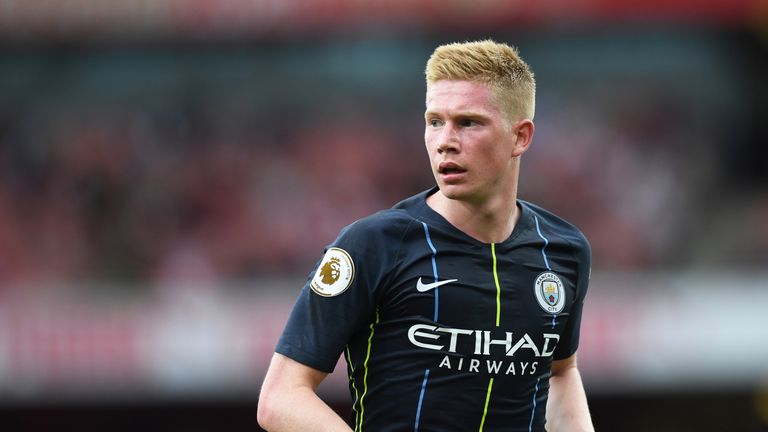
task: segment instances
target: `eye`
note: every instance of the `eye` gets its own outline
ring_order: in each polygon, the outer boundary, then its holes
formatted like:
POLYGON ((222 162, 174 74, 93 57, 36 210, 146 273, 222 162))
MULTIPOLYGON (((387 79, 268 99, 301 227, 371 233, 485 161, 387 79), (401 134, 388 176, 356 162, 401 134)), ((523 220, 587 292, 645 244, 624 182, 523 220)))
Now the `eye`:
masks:
POLYGON ((466 119, 462 119, 458 122, 460 126, 465 127, 470 127, 475 126, 479 123, 478 122, 470 118, 464 118, 466 119))
POLYGON ((427 122, 428 125, 432 127, 438 127, 442 125, 442 121, 441 121, 438 119, 428 119, 427 122))

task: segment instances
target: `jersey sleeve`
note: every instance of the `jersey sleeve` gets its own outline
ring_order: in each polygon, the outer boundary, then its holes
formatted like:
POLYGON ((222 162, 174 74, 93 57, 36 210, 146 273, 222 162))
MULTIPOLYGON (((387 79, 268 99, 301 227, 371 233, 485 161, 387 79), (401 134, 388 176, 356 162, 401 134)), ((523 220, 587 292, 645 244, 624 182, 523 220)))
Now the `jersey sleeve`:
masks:
POLYGON ((393 257, 398 246, 399 237, 379 218, 361 220, 343 229, 335 241, 325 249, 325 254, 311 273, 292 310, 283 333, 276 347, 277 352, 318 370, 328 373, 332 372, 344 347, 356 332, 367 327, 374 320, 377 301, 386 277, 394 263, 393 257))
POLYGON ((572 305, 569 317, 559 343, 553 355, 553 360, 561 360, 572 356, 577 350, 579 343, 581 321, 584 303, 588 288, 591 270, 591 250, 588 240, 582 236, 575 250, 578 261, 578 267, 576 287, 576 296, 572 305))

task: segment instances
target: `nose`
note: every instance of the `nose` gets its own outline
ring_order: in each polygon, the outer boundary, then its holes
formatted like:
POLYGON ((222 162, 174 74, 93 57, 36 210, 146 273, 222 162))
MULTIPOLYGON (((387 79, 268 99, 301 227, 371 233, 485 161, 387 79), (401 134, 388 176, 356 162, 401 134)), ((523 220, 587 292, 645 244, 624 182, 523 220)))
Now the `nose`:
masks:
POLYGON ((437 147, 437 151, 439 154, 446 153, 457 153, 460 149, 460 141, 456 130, 453 126, 451 122, 447 122, 443 127, 438 138, 437 147))

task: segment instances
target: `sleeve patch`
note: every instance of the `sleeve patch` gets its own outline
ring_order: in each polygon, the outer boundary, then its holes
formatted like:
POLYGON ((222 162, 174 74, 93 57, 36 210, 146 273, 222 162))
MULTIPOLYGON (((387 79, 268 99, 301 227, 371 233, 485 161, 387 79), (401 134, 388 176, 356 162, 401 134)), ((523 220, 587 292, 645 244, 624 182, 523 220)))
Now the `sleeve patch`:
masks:
POLYGON ((354 263, 349 253, 342 249, 334 247, 330 247, 327 251, 320 264, 310 284, 311 289, 317 294, 324 297, 330 297, 338 295, 344 292, 351 284, 354 278, 354 263))

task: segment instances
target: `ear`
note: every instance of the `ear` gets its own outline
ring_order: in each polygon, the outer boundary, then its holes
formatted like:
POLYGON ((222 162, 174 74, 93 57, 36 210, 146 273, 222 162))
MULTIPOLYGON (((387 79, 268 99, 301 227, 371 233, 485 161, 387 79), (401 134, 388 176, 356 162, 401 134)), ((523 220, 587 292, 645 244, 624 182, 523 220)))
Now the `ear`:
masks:
POLYGON ((514 146, 512 150, 512 157, 515 158, 521 156, 530 146, 534 134, 535 126, 531 119, 524 119, 519 121, 513 126, 513 130, 515 133, 515 139, 514 146))

